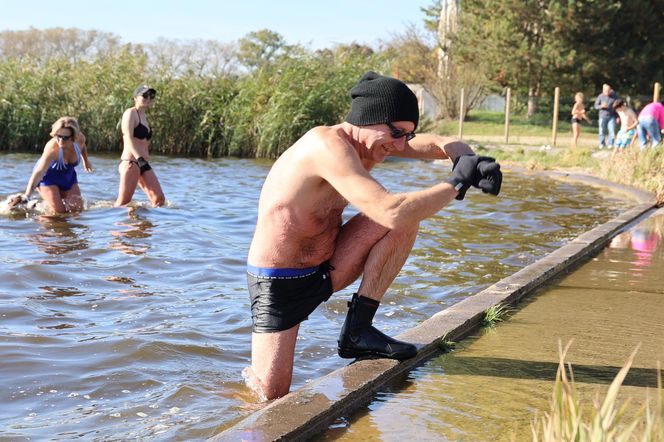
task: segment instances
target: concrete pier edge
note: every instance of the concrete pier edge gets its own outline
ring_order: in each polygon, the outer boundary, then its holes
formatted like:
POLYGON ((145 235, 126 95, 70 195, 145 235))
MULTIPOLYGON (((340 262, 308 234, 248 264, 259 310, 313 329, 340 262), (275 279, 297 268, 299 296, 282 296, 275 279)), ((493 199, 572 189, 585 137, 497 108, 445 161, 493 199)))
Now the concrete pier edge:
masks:
POLYGON ((385 359, 359 360, 312 381, 283 397, 272 402, 209 440, 214 441, 264 441, 283 440, 294 441, 307 440, 323 432, 337 419, 348 416, 369 403, 377 393, 404 379, 411 370, 440 353, 443 340, 457 341, 481 327, 485 310, 496 305, 515 305, 520 299, 593 256, 607 244, 611 238, 647 212, 656 207, 654 195, 647 192, 592 177, 561 172, 544 172, 553 178, 570 180, 604 188, 629 197, 638 204, 607 222, 580 235, 565 245, 512 275, 434 315, 418 325, 400 334, 397 338, 418 344, 419 350, 415 357, 402 362, 385 359))

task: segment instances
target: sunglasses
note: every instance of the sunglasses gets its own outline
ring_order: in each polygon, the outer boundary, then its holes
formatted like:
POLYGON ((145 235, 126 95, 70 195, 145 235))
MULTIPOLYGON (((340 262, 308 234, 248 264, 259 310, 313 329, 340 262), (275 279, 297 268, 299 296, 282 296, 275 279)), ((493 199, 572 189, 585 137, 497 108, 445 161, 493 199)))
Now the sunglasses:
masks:
POLYGON ((68 141, 74 137, 71 135, 64 135, 56 134, 55 137, 59 140, 64 141, 68 141))
POLYGON ((398 139, 399 138, 406 137, 406 141, 412 140, 416 135, 414 131, 408 132, 407 132, 403 129, 398 128, 393 125, 392 123, 388 122, 384 123, 390 128, 392 138, 398 139))
POLYGON ((142 94, 142 97, 145 99, 154 99, 156 97, 156 93, 152 92, 146 92, 142 94))

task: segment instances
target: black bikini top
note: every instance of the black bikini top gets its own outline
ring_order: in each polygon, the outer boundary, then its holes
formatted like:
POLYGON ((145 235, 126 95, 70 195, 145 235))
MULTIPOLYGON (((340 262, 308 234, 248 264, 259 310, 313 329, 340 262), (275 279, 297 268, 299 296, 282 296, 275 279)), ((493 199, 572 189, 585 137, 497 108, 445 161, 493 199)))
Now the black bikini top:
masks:
POLYGON ((152 136, 152 129, 142 124, 140 120, 140 114, 138 114, 139 122, 139 124, 134 128, 133 132, 133 136, 138 139, 144 140, 150 140, 152 136))

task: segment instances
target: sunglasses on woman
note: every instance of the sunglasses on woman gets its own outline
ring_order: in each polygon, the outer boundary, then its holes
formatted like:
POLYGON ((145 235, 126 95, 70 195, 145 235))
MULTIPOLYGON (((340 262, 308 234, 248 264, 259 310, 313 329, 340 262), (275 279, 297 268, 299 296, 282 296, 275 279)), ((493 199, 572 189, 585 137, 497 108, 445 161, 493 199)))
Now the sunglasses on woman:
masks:
POLYGON ((392 138, 398 139, 399 138, 406 137, 406 141, 409 141, 413 139, 416 135, 414 131, 408 132, 406 130, 399 128, 395 127, 392 123, 388 122, 384 123, 390 128, 392 138))
POLYGON ((143 93, 142 96, 144 99, 153 99, 156 97, 156 93, 147 91, 149 92, 147 92, 143 93))
POLYGON ((71 135, 64 135, 56 134, 55 136, 58 140, 63 141, 68 141, 74 137, 71 135))

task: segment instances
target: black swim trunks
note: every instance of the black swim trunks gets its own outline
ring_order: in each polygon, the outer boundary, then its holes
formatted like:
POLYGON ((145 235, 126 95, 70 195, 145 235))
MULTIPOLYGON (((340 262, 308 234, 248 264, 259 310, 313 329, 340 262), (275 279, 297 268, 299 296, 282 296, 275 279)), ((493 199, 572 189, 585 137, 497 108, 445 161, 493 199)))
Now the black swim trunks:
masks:
POLYGON ((318 266, 302 269, 288 269, 260 268, 248 265, 247 272, 247 280, 251 303, 252 317, 253 326, 252 331, 256 333, 270 333, 286 330, 307 319, 309 315, 323 302, 328 300, 333 291, 330 273, 333 269, 327 261, 318 266))

